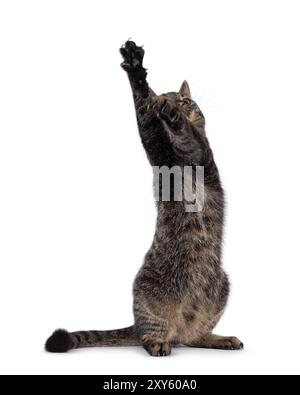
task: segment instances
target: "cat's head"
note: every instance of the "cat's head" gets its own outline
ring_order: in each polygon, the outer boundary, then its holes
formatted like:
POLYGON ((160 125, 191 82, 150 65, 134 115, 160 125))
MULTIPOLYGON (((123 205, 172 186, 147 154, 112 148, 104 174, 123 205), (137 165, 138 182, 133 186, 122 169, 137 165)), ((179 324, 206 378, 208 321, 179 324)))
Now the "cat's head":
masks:
POLYGON ((203 114, 196 102, 192 98, 190 89, 187 81, 184 81, 181 86, 178 92, 170 92, 164 95, 170 100, 174 102, 179 109, 183 112, 190 121, 192 123, 200 127, 204 127, 205 123, 205 119, 203 114))

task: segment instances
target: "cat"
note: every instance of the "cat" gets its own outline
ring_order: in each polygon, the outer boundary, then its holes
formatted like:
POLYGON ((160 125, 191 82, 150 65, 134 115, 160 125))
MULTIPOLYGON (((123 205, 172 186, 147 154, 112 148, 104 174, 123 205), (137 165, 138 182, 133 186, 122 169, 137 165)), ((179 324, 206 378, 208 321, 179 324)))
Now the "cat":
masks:
POLYGON ((143 65, 144 49, 138 46, 132 41, 128 41, 119 49, 124 61, 120 64, 128 76, 133 95, 140 137, 151 166, 178 166, 182 168, 186 166, 204 166, 204 206, 200 212, 186 212, 184 201, 166 201, 158 200, 157 205, 158 214, 154 240, 135 279, 133 290, 134 301, 133 308, 135 320, 134 325, 123 329, 103 331, 80 331, 70 333, 62 329, 56 330, 47 341, 45 347, 48 352, 62 352, 83 347, 110 346, 129 346, 142 345, 151 356, 166 356, 170 354, 172 345, 181 344, 193 347, 229 350, 243 350, 243 344, 238 338, 218 336, 212 332, 224 312, 229 293, 229 279, 221 267, 221 255, 224 207, 224 195, 215 161, 205 131, 205 119, 199 107, 192 99, 188 83, 184 80, 179 91, 157 96, 147 83, 147 72, 143 65))

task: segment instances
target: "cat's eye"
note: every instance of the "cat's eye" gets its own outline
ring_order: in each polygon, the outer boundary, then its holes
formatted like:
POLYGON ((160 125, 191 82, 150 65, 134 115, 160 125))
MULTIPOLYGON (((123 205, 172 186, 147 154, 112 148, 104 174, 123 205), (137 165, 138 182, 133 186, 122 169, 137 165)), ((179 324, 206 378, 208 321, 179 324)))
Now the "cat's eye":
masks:
POLYGON ((191 102, 191 100, 187 98, 184 98, 183 101, 185 104, 190 104, 191 102))

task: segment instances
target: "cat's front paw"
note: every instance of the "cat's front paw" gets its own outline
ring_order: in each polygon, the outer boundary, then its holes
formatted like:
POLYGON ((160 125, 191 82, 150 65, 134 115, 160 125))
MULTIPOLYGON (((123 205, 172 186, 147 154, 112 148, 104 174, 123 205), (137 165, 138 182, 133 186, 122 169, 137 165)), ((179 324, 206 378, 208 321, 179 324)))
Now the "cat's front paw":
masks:
POLYGON ((143 59, 144 55, 144 50, 143 48, 136 45, 135 42, 129 40, 120 48, 120 52, 124 60, 121 64, 121 66, 125 71, 129 72, 133 72, 141 68, 142 68, 143 59))
POLYGON ((168 126, 172 128, 173 129, 177 129, 177 130, 181 128, 183 123, 183 115, 179 108, 178 108, 171 103, 166 99, 161 102, 158 106, 158 114, 159 118, 166 122, 168 126))

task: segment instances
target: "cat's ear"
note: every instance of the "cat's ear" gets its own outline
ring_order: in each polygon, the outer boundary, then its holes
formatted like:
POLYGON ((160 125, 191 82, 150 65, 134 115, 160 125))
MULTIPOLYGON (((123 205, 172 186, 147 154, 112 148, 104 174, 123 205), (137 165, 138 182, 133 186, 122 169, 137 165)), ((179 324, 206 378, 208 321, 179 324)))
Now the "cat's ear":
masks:
POLYGON ((183 96, 187 97, 187 98, 191 99, 191 94, 189 86, 186 80, 184 81, 183 82, 179 91, 179 93, 183 96))

